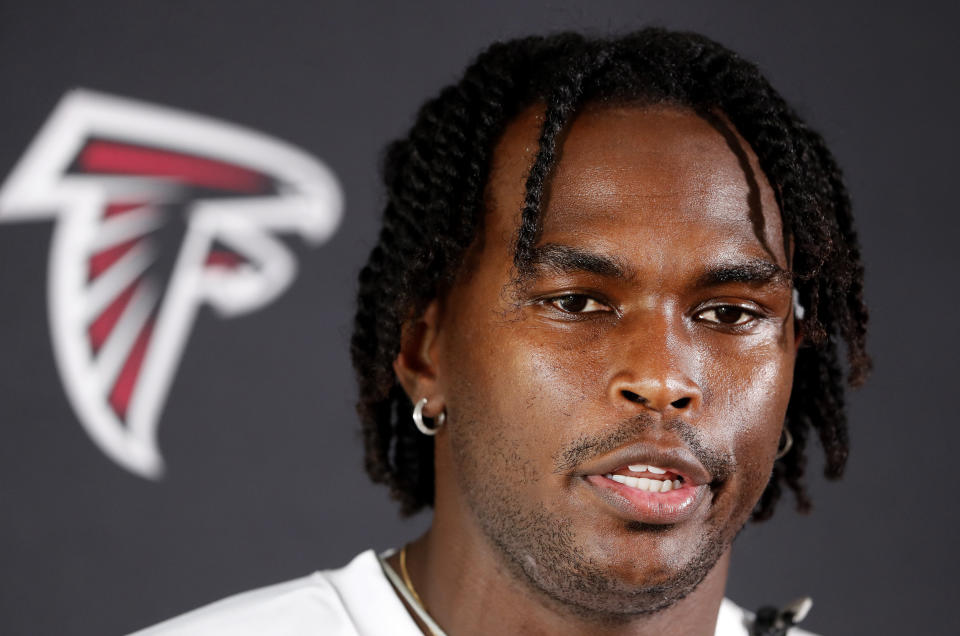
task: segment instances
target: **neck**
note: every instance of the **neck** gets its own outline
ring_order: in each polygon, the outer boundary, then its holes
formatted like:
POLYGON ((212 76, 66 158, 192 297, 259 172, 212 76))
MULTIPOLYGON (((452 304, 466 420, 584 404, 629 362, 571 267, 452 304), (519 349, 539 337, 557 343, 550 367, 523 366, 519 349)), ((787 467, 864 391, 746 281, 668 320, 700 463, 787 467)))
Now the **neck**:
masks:
MULTIPOLYGON (((714 634, 720 604, 723 599, 730 554, 728 549, 694 592, 670 607, 653 613, 615 620, 584 614, 547 597, 504 563, 494 547, 475 527, 465 528, 448 520, 458 516, 442 514, 443 507, 439 506, 433 525, 427 533, 409 545, 406 558, 409 575, 429 614, 449 634, 524 633, 557 636, 588 633, 600 635, 630 634, 638 636, 671 633, 710 636, 714 634)), ((398 569, 399 563, 395 554, 392 565, 398 569)))

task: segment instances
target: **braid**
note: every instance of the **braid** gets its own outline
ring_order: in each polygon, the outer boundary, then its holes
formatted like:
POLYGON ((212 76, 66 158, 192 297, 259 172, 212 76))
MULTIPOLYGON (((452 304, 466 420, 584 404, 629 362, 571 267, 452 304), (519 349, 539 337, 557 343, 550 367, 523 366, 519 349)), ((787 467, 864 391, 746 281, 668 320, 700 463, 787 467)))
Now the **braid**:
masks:
MULTIPOLYGON (((558 141, 571 116, 580 104, 583 93, 583 83, 591 68, 590 62, 601 63, 603 58, 595 60, 574 59, 561 58, 566 62, 568 71, 555 86, 546 100, 546 107, 536 155, 525 184, 526 193, 516 245, 515 262, 520 268, 531 258, 539 230, 541 209, 551 170, 556 160, 558 141)), ((560 37, 568 39, 567 45, 583 44, 583 38, 573 34, 560 37)))
POLYGON ((537 102, 545 105, 538 149, 528 176, 514 259, 518 274, 530 260, 540 230, 541 214, 564 133, 585 103, 623 101, 645 105, 661 104, 692 108, 707 117, 722 115, 750 145, 775 193, 787 239, 792 242, 795 285, 806 314, 799 326, 805 345, 799 350, 786 422, 795 444, 775 465, 770 481, 753 514, 756 521, 770 517, 785 485, 794 492, 798 509, 805 512, 811 505, 804 484, 807 442, 814 431, 826 454, 826 476, 841 476, 848 452, 844 373, 836 352, 840 340, 845 345, 849 384, 859 385, 871 367, 865 347, 867 312, 863 299, 863 271, 849 201, 840 171, 822 138, 801 121, 754 65, 705 37, 650 28, 618 39, 590 39, 570 33, 496 43, 476 59, 460 81, 423 106, 408 136, 390 145, 384 158, 383 173, 388 195, 380 237, 360 275, 357 311, 351 349, 360 389, 359 411, 363 424, 367 470, 374 481, 387 484, 406 515, 433 503, 433 439, 417 434, 408 421, 412 405, 394 377, 392 364, 399 351, 402 324, 416 317, 455 280, 465 251, 482 229, 484 189, 495 144, 508 123, 522 109, 537 102))

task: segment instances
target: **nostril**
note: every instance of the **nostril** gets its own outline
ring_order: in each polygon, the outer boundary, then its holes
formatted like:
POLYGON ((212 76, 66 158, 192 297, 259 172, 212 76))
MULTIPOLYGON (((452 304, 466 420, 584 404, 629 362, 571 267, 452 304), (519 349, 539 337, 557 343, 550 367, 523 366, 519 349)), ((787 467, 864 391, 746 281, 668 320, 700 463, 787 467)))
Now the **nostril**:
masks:
POLYGON ((629 401, 636 403, 642 404, 646 402, 646 399, 641 396, 640 395, 628 390, 622 390, 621 392, 624 397, 629 401))
POLYGON ((691 398, 686 397, 673 401, 671 404, 671 406, 677 409, 682 409, 687 407, 691 403, 691 398))

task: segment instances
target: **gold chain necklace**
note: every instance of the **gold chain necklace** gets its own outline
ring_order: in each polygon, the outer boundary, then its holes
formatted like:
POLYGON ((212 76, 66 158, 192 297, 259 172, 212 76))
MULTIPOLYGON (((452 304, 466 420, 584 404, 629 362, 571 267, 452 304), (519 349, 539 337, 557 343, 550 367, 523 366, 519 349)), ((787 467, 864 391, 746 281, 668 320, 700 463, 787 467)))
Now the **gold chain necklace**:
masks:
MULTIPOLYGON (((406 566, 406 553, 407 545, 404 545, 401 549, 399 557, 402 582, 409 595, 406 599, 411 606, 415 613, 423 622, 432 636, 446 636, 445 632, 439 627, 428 613, 422 600, 414 587, 406 566)), ((399 581, 396 581, 397 576, 392 570, 387 562, 381 559, 386 571, 394 576, 394 584, 399 586, 399 581)))
POLYGON ((425 605, 414 587, 406 566, 406 553, 407 545, 404 545, 401 550, 399 558, 402 578, 405 585, 412 595, 414 599, 421 608, 426 611, 425 605))

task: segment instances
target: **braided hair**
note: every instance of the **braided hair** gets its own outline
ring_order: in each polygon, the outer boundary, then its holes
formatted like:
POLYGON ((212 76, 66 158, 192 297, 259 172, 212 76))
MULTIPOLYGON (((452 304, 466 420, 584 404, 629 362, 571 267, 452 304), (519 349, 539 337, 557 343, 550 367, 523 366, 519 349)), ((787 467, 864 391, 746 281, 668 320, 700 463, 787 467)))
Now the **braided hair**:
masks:
POLYGON ((842 475, 849 447, 844 401, 846 384, 857 387, 865 378, 871 363, 865 348, 867 313, 863 298, 863 270, 848 197, 839 168, 821 136, 806 126, 754 65, 716 42, 697 34, 648 29, 617 38, 589 38, 573 32, 494 43, 469 66, 460 80, 423 105, 408 135, 388 146, 382 166, 387 198, 379 239, 361 272, 351 352, 359 386, 358 411, 362 421, 366 469, 373 481, 386 484, 406 516, 434 503, 433 439, 418 433, 409 421, 412 404, 397 381, 392 365, 400 349, 402 324, 420 316, 430 302, 453 284, 466 249, 483 228, 485 189, 494 146, 510 120, 531 104, 545 105, 538 150, 527 178, 524 204, 516 239, 515 264, 521 269, 531 256, 541 224, 541 206, 563 134, 583 105, 600 100, 688 107, 708 117, 721 113, 750 145, 777 197, 785 234, 793 240, 793 279, 805 312, 800 326, 805 339, 798 353, 786 424, 795 442, 787 454, 775 462, 771 478, 752 514, 756 521, 770 517, 785 485, 794 492, 798 510, 806 512, 811 504, 803 481, 808 438, 815 432, 826 454, 825 475, 834 480, 842 475), (846 374, 840 363, 840 347, 846 351, 846 374))

